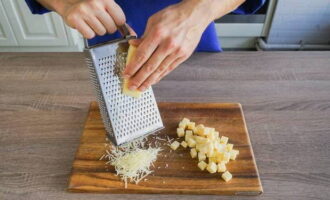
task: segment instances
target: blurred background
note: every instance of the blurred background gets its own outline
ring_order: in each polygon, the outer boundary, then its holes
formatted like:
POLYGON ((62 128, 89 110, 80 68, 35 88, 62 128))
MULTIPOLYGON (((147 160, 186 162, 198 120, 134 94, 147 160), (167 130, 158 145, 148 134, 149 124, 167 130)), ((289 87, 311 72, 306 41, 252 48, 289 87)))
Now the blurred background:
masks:
MULTIPOLYGON (((311 1, 291 0, 268 0, 266 4, 256 13, 252 15, 240 15, 230 14, 216 21, 217 31, 221 41, 222 45, 225 50, 330 50, 330 0, 315 0, 311 1)), ((0 0, 0 52, 78 52, 83 50, 83 41, 81 36, 74 30, 66 26, 63 22, 60 16, 55 13, 46 14, 41 16, 32 15, 24 0, 0 0)))

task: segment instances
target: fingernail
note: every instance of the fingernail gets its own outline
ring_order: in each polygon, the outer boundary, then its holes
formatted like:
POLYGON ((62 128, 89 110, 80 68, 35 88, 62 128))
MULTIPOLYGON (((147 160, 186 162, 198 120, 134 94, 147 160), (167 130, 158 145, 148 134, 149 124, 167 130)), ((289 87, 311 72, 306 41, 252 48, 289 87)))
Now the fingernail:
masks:
POLYGON ((129 77, 129 75, 127 74, 123 74, 123 78, 126 79, 130 78, 129 77))
POLYGON ((129 90, 136 90, 138 88, 134 85, 130 85, 132 86, 129 86, 129 90))
POLYGON ((143 92, 146 90, 146 87, 144 86, 142 86, 138 89, 143 92))

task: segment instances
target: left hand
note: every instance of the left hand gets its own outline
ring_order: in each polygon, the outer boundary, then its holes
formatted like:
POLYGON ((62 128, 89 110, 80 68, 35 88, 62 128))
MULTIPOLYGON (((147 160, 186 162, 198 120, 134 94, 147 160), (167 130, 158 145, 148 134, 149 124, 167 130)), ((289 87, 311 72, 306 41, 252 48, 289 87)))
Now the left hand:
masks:
POLYGON ((155 14, 149 18, 145 32, 141 39, 131 40, 130 44, 138 47, 135 55, 127 66, 124 72, 124 78, 130 78, 130 82, 129 89, 133 90, 137 89, 144 92, 149 86, 156 83, 182 63, 192 54, 200 40, 202 33, 213 19, 210 19, 205 5, 201 6, 200 1, 189 0, 191 1, 182 1, 182 2, 168 7, 155 14))

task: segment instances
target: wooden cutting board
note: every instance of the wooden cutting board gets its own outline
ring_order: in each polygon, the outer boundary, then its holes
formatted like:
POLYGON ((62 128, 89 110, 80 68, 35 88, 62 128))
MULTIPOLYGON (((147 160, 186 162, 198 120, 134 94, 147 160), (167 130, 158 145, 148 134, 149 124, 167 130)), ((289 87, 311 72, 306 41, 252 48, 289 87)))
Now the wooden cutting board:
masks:
POLYGON ((188 149, 179 148, 178 150, 172 152, 168 146, 164 145, 163 149, 155 163, 154 173, 146 177, 147 181, 142 181, 138 184, 129 184, 125 190, 124 184, 117 175, 115 177, 115 171, 112 166, 106 165, 106 161, 99 160, 101 156, 105 153, 105 145, 106 141, 105 130, 100 115, 97 103, 92 101, 78 150, 76 154, 71 175, 69 181, 68 191, 75 192, 129 193, 178 194, 206 194, 229 195, 258 195, 262 193, 262 188, 251 145, 243 114, 241 105, 236 103, 159 103, 159 107, 165 127, 158 135, 168 134, 172 138, 177 138, 176 133, 177 124, 184 116, 199 124, 203 124, 210 127, 215 127, 222 135, 229 136, 229 140, 240 153, 236 160, 228 163, 227 168, 233 175, 233 179, 227 183, 222 180, 220 173, 210 174, 208 172, 199 170, 196 159, 191 159, 188 149))

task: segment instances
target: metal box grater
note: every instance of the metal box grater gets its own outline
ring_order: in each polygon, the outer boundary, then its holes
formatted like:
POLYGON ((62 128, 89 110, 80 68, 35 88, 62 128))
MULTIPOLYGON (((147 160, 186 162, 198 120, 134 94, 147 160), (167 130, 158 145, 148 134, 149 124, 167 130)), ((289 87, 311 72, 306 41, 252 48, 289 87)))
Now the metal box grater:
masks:
POLYGON ((136 37, 130 35, 127 26, 122 26, 120 30, 124 38, 115 40, 93 46, 89 46, 86 40, 85 43, 85 50, 87 63, 90 70, 90 75, 95 88, 101 114, 105 128, 109 138, 116 146, 130 141, 141 136, 153 133, 163 128, 163 124, 153 92, 151 87, 143 93, 140 98, 134 98, 122 94, 121 81, 120 75, 126 64, 126 58, 129 45, 128 40, 136 37))

